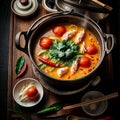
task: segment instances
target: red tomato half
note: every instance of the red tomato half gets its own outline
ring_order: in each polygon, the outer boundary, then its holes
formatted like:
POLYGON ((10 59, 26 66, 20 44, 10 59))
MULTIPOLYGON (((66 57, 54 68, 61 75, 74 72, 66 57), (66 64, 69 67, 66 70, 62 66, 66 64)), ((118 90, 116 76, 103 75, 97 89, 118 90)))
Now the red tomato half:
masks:
POLYGON ((42 48, 47 49, 51 48, 50 47, 53 43, 53 42, 50 38, 46 37, 42 37, 40 40, 39 44, 42 48))
POLYGON ((92 54, 96 54, 97 53, 97 49, 95 45, 93 44, 89 45, 86 47, 86 49, 87 53, 91 55, 92 54))
POLYGON ((64 26, 58 25, 59 26, 55 26, 52 30, 55 35, 60 37, 66 32, 66 28, 64 26))
POLYGON ((81 61, 79 63, 81 67, 90 67, 91 63, 90 59, 87 57, 83 56, 82 58, 81 56, 79 61, 81 61))
POLYGON ((34 86, 32 86, 28 88, 26 92, 26 95, 31 99, 35 99, 38 95, 38 91, 36 87, 34 86))

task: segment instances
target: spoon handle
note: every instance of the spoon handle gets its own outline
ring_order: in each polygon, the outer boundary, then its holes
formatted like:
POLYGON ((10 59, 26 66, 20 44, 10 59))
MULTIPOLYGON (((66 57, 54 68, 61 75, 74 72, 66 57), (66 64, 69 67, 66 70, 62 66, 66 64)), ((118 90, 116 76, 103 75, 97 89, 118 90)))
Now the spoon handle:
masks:
POLYGON ((93 2, 107 9, 107 10, 112 11, 112 7, 101 2, 102 1, 94 0, 90 0, 93 2))
POLYGON ((83 102, 71 105, 63 107, 64 110, 72 109, 75 108, 80 107, 94 103, 99 102, 110 99, 117 97, 118 97, 118 92, 114 92, 114 93, 109 94, 102 97, 97 98, 89 100, 87 100, 83 102))

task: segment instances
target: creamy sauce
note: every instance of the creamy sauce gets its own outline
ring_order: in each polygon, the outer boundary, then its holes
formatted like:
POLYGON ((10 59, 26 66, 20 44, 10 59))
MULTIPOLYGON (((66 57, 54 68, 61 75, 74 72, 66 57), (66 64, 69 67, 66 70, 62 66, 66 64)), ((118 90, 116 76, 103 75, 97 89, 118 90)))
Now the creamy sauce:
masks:
MULTIPOLYGON (((73 75, 69 72, 71 71, 69 69, 68 72, 61 77, 58 76, 57 71, 60 68, 55 68, 53 71, 53 67, 49 66, 48 66, 41 70, 44 72, 48 75, 54 78, 60 79, 63 80, 72 80, 83 77, 84 76, 91 72, 97 65, 99 61, 100 57, 100 47, 98 42, 96 38, 89 30, 85 30, 85 34, 82 40, 82 42, 78 45, 81 47, 83 40, 85 44, 85 46, 92 44, 94 44, 95 45, 97 49, 97 53, 93 55, 90 55, 86 53, 84 53, 84 56, 86 56, 90 59, 91 63, 90 67, 87 67, 87 68, 79 66, 77 72, 76 71, 73 75)), ((33 55, 36 64, 39 65, 40 62, 38 58, 41 56, 38 56, 38 54, 41 49, 39 45, 39 39, 44 36, 46 36, 52 39, 56 39, 60 41, 62 40, 61 37, 59 37, 55 36, 53 32, 51 31, 53 30, 51 30, 47 31, 43 36, 40 36, 40 37, 34 48, 34 57, 33 55)), ((79 26, 76 27, 78 28, 72 27, 69 26, 71 25, 63 25, 66 27, 66 31, 68 31, 72 29, 77 29, 77 33, 70 39, 73 41, 75 41, 76 37, 76 34, 82 30, 83 30, 83 28, 79 26)))

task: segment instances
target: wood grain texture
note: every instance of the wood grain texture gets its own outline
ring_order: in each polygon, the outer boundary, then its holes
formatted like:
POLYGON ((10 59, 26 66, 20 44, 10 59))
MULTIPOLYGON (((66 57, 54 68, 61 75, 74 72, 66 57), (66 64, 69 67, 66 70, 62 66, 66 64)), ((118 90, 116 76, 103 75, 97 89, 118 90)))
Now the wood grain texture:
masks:
MULTIPOLYGON (((46 12, 42 7, 40 3, 39 6, 39 7, 37 12, 31 17, 24 19, 26 18, 21 18, 15 15, 11 12, 10 32, 9 45, 9 65, 8 72, 9 70, 8 77, 8 120, 9 120, 12 118, 12 114, 11 110, 15 109, 14 108, 14 101, 12 95, 12 90, 16 82, 23 78, 29 77, 37 79, 34 75, 33 73, 32 66, 31 62, 28 56, 24 53, 18 50, 15 46, 15 37, 18 32, 23 31, 27 31, 31 25, 35 20, 41 16, 46 14, 46 12), (22 77, 18 79, 16 79, 15 66, 17 59, 22 55, 24 55, 26 63, 27 63, 28 67, 26 74, 22 77)), ((99 73, 102 79, 102 83, 101 81, 99 88, 98 86, 93 88, 94 87, 89 87, 84 91, 76 95, 70 96, 62 96, 52 93, 44 88, 45 92, 45 95, 43 101, 39 105, 34 108, 27 110, 32 113, 39 110, 42 107, 48 105, 50 105, 56 102, 61 102, 67 105, 80 102, 82 97, 85 92, 92 90, 103 90, 104 93, 104 88, 100 87, 103 86, 103 82, 104 80, 106 83, 104 86, 108 83, 108 79, 109 81, 113 81, 113 73, 112 68, 113 70, 112 57, 110 53, 108 56, 106 56, 104 61, 102 65, 101 66, 101 70, 100 68, 99 73)), ((51 115, 45 116, 46 117, 50 117, 63 115, 68 114, 82 115, 85 116, 85 113, 80 109, 74 109, 70 110, 65 110, 67 111, 62 110, 58 111, 58 112, 51 115)), ((108 33, 109 33, 109 26, 108 21, 105 22, 100 25, 105 29, 103 30, 108 33)), ((21 38, 22 42, 23 40, 22 44, 24 44, 24 38, 21 38)), ((38 116, 37 115, 36 120, 40 118, 42 116, 38 116)))

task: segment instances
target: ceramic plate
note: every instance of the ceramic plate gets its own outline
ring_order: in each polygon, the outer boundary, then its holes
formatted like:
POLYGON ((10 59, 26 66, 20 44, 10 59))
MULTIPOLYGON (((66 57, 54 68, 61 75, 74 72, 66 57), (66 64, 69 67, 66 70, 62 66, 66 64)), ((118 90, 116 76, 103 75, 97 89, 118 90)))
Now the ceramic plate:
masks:
POLYGON ((43 93, 43 88, 41 84, 39 83, 40 82, 32 78, 26 78, 24 79, 23 79, 17 82, 14 87, 13 90, 13 97, 16 102, 20 105, 24 107, 31 107, 36 105, 42 100, 44 92, 43 93), (23 85, 28 85, 26 84, 32 83, 30 82, 34 83, 34 84, 38 91, 39 95, 35 100, 31 100, 26 102, 21 102, 18 96, 20 92, 21 88, 22 90, 23 85))

